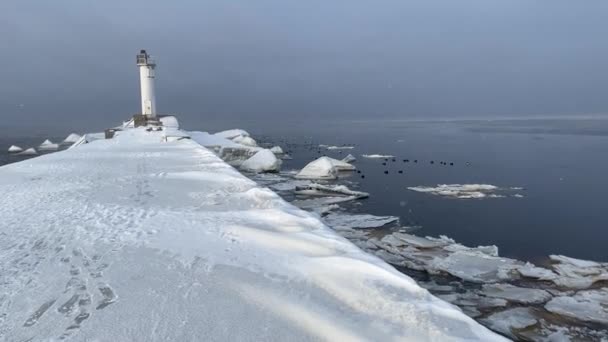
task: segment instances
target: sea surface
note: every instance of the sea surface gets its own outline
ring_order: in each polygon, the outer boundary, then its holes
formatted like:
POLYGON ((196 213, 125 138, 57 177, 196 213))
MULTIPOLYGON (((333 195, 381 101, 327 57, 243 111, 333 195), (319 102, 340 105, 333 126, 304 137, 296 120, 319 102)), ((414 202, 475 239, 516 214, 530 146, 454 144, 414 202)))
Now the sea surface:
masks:
MULTIPOLYGON (((402 224, 422 227, 414 234, 425 236, 445 235, 466 246, 497 245, 501 256, 533 261, 544 260, 548 254, 562 254, 572 257, 608 262, 608 180, 608 118, 588 117, 583 119, 565 118, 471 120, 334 120, 322 122, 273 122, 267 125, 254 120, 233 122, 219 120, 187 125, 186 129, 214 131, 235 127, 247 129, 259 141, 282 146, 294 159, 284 161, 283 170, 296 170, 322 155, 341 158, 350 153, 357 158, 356 165, 361 172, 350 175, 358 190, 371 193, 370 198, 353 203, 349 210, 364 213, 400 216, 402 224), (407 187, 434 186, 439 184, 491 184, 507 190, 502 198, 459 199, 412 191, 407 187), (380 154, 395 155, 394 159, 365 159, 362 154, 380 154), (354 146, 348 150, 329 150, 318 145, 354 146)), ((9 155, 5 150, 13 144, 26 148, 38 146, 46 137, 0 138, 0 165, 31 158, 9 155)), ((64 138, 48 137, 56 143, 64 138)))

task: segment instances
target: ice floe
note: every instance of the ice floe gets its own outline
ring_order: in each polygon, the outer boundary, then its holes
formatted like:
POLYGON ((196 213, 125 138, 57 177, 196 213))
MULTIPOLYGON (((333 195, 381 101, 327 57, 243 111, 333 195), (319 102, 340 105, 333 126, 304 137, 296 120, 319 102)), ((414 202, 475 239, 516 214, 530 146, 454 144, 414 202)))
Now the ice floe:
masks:
POLYGON ((43 143, 42 142, 38 148, 40 150, 56 150, 59 148, 59 144, 54 143, 48 139, 46 139, 43 143))
POLYGON ((357 169, 352 165, 343 161, 327 157, 321 157, 306 165, 295 177, 301 179, 336 179, 339 171, 351 171, 357 169))
POLYGON ((529 308, 518 307, 495 313, 486 318, 482 319, 482 321, 494 330, 502 333, 512 338, 517 338, 513 331, 529 327, 538 323, 537 319, 531 312, 529 308))
POLYGON ((247 137, 251 135, 246 131, 241 129, 229 129, 231 130, 227 130, 215 133, 213 135, 227 139, 233 139, 237 137, 247 137))
POLYGON ((246 171, 253 172, 279 172, 281 165, 281 160, 278 159, 273 152, 267 149, 264 149, 259 151, 254 155, 248 159, 243 162, 240 166, 241 169, 246 171))
POLYGON ((20 147, 15 145, 11 145, 8 149, 8 152, 11 153, 18 153, 23 151, 24 150, 20 147))
POLYGON ((552 295, 547 291, 540 289, 528 288, 520 287, 508 284, 484 284, 480 293, 480 294, 489 297, 501 298, 515 303, 526 304, 537 304, 544 303, 551 299, 552 295))
POLYGON ((252 147, 256 147, 258 146, 256 141, 252 138, 248 136, 239 136, 237 137, 232 139, 232 141, 242 145, 252 147))
POLYGON ((354 149, 354 146, 327 146, 326 149, 329 150, 349 150, 354 149))
POLYGON ((366 229, 383 227, 391 223, 398 222, 399 218, 394 216, 378 216, 367 214, 355 214, 335 213, 331 212, 323 218, 324 222, 334 229, 366 229))
POLYGON ((555 297, 544 306, 549 311, 561 315, 584 321, 608 325, 608 287, 595 290, 586 290, 580 291, 572 296, 563 296, 555 297))
MULTIPOLYGON (((500 198, 507 197, 507 193, 503 191, 508 191, 512 189, 502 189, 494 185, 486 184, 439 184, 435 187, 429 186, 422 186, 408 187, 408 189, 413 191, 447 197, 463 199, 496 198, 500 198), (496 193, 500 191, 502 193, 496 193)), ((524 197, 521 195, 515 194, 511 197, 524 197)))
POLYGON ((301 195, 314 196, 334 196, 338 195, 353 196, 359 199, 365 198, 369 197, 369 193, 351 190, 347 186, 343 185, 324 185, 313 183, 302 185, 297 185, 295 188, 295 194, 301 195))
POLYGON ((380 159, 393 158, 396 156, 391 155, 373 154, 363 154, 362 157, 370 159, 380 159))

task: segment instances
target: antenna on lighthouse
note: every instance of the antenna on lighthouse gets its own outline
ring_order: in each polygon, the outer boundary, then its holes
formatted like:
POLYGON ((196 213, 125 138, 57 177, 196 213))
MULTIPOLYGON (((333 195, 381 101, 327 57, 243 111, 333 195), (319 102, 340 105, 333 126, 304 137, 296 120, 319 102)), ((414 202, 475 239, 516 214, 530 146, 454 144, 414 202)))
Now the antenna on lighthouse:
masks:
POLYGON ((154 83, 155 75, 154 71, 156 66, 155 62, 149 54, 144 50, 140 50, 140 52, 137 56, 137 64, 139 67, 140 73, 141 95, 142 114, 148 118, 156 118, 156 104, 154 83))

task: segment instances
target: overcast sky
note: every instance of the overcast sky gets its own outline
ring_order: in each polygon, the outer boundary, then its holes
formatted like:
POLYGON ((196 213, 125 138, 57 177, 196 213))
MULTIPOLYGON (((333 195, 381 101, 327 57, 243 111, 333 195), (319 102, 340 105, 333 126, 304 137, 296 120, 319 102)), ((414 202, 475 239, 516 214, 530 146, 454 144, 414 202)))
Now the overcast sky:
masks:
POLYGON ((211 118, 240 119, 375 117, 408 118, 553 115, 608 112, 608 1, 604 0, 271 0, 184 0, 180 1, 72 0, 1 0, 0 11, 0 116, 15 126, 49 126, 69 122, 76 127, 106 127, 139 111, 139 80, 134 58, 139 49, 145 48, 158 59, 157 82, 158 110, 163 113, 178 113, 186 123, 196 123, 211 118))

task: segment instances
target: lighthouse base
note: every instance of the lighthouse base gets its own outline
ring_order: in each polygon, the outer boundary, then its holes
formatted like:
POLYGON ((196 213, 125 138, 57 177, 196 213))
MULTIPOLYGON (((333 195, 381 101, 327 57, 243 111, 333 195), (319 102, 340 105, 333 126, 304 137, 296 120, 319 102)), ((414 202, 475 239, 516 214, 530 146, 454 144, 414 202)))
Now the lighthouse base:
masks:
POLYGON ((162 124, 160 120, 156 117, 151 117, 147 115, 139 114, 135 114, 133 118, 134 127, 147 126, 149 125, 154 126, 162 126, 162 124))

